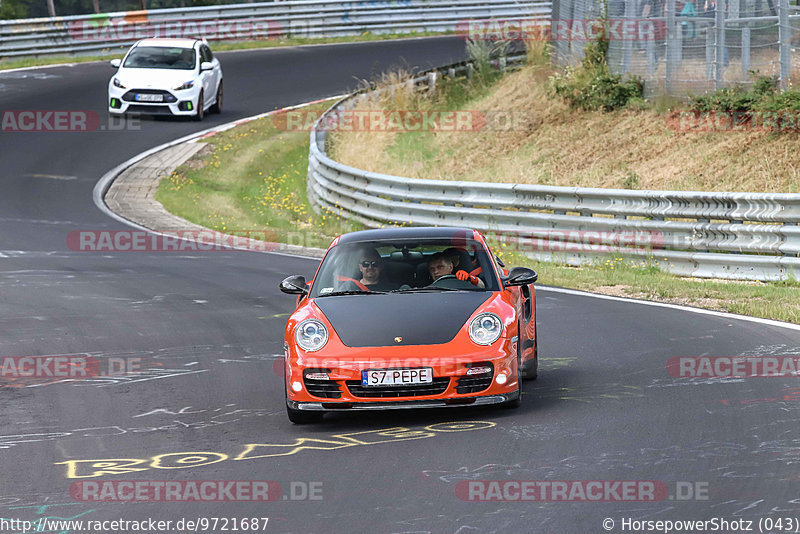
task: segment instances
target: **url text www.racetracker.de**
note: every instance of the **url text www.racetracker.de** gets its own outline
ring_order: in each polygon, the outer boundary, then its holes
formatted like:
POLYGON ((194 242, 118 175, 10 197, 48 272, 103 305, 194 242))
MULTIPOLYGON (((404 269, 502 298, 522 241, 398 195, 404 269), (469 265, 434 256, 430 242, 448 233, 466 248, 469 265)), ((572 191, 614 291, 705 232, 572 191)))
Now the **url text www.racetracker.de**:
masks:
POLYGON ((251 532, 266 531, 270 519, 266 517, 238 518, 234 517, 206 517, 184 518, 173 520, 163 520, 150 518, 139 520, 116 519, 112 520, 85 520, 42 517, 33 521, 17 519, 0 518, 0 532, 34 533, 39 532, 83 532, 101 534, 108 534, 118 532, 136 532, 156 534, 178 531, 208 532, 225 531, 247 531, 251 532))

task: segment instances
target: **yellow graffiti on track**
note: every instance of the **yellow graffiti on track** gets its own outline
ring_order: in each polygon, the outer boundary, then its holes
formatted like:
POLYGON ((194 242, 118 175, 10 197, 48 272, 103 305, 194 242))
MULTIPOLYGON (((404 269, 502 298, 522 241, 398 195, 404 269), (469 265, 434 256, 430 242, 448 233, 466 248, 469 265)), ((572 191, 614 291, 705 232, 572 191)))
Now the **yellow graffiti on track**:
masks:
POLYGON ((63 461, 55 464, 67 466, 66 478, 92 478, 107 475, 119 475, 156 469, 184 469, 201 467, 224 461, 241 461, 293 455, 305 450, 334 450, 348 447, 372 445, 383 443, 431 438, 444 433, 470 431, 490 428, 496 425, 492 422, 470 421, 453 422, 432 424, 419 429, 400 427, 351 433, 335 434, 326 439, 310 438, 297 438, 291 443, 252 443, 243 445, 243 449, 236 455, 217 452, 197 451, 166 453, 147 458, 113 458, 63 461))

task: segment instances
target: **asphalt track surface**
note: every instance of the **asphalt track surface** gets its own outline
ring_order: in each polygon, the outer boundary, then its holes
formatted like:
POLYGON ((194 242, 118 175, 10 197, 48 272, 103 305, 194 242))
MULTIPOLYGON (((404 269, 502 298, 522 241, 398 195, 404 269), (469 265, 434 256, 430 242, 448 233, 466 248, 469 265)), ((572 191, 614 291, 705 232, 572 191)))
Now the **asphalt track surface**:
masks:
MULTIPOLYGON (((68 382, 5 381, 0 389, 0 517, 8 519, 73 518, 87 520, 269 517, 267 532, 524 532, 569 533, 603 532, 603 518, 615 519, 617 533, 624 517, 640 520, 712 519, 755 520, 764 517, 800 517, 798 407, 800 392, 796 379, 758 378, 729 381, 672 378, 666 370, 666 361, 675 356, 800 355, 800 332, 729 318, 547 291, 538 292, 540 379, 526 384, 520 410, 469 409, 328 415, 322 424, 294 427, 285 417, 282 380, 274 368, 282 353, 282 330, 294 300, 278 292, 277 283, 288 274, 311 274, 314 260, 258 253, 88 253, 68 250, 65 237, 72 230, 125 229, 92 204, 92 187, 107 170, 144 150, 195 131, 263 111, 341 93, 363 78, 394 65, 424 67, 462 59, 463 43, 454 38, 221 53, 226 89, 225 112, 202 123, 143 119, 140 130, 81 133, 0 133, 0 356, 86 353, 99 359, 141 357, 147 372, 138 379, 96 379, 68 382), (271 503, 84 503, 69 496, 70 484, 78 480, 271 480, 281 482, 283 495, 271 503), (456 496, 457 483, 470 480, 654 480, 666 483, 671 497, 655 502, 467 502, 456 496), (73 479, 95 474, 102 459, 124 460, 142 471, 73 479), (707 498, 682 500, 675 482, 688 482, 707 494, 707 498), (321 498, 303 501, 303 483, 321 483, 321 498)), ((105 85, 113 70, 105 63, 0 74, 0 110, 95 110, 104 118, 105 85)))

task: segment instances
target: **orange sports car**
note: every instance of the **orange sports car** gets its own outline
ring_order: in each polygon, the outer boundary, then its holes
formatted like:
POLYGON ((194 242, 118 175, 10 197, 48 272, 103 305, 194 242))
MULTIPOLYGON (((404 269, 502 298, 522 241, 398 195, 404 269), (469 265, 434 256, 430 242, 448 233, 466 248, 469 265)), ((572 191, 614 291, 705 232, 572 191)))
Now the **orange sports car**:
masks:
POLYGON ((297 274, 282 281, 279 288, 285 293, 297 295, 297 307, 288 320, 285 331, 285 381, 288 418, 295 423, 314 422, 330 411, 488 405, 519 406, 523 379, 536 379, 538 367, 534 284, 538 274, 523 266, 506 271, 478 231, 456 228, 414 227, 359 231, 343 235, 333 240, 310 283, 297 274))

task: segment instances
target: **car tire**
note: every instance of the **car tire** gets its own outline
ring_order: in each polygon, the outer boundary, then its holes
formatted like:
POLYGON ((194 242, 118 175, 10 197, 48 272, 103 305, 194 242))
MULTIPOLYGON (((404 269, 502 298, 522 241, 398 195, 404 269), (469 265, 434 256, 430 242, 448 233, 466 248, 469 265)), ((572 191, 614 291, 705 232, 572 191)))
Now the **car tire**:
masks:
POLYGON ((194 120, 198 121, 198 122, 203 120, 205 112, 204 105, 204 95, 202 89, 198 98, 198 103, 196 109, 194 117, 193 115, 194 120))
POLYGON ((524 378, 528 380, 536 380, 538 377, 538 329, 535 323, 534 346, 534 357, 526 362, 523 367, 524 378))
POLYGON ((217 89, 216 102, 208 109, 212 113, 217 114, 221 113, 222 109, 223 99, 223 83, 221 80, 217 89))
MULTIPOLYGON (((517 345, 517 352, 516 350, 518 377, 517 375, 518 383, 518 394, 515 399, 508 401, 503 404, 503 407, 510 409, 515 409, 520 407, 522 403, 522 396, 523 376, 524 372, 521 359, 521 343, 518 338, 517 345)), ((518 327, 518 336, 520 331, 518 327)))

